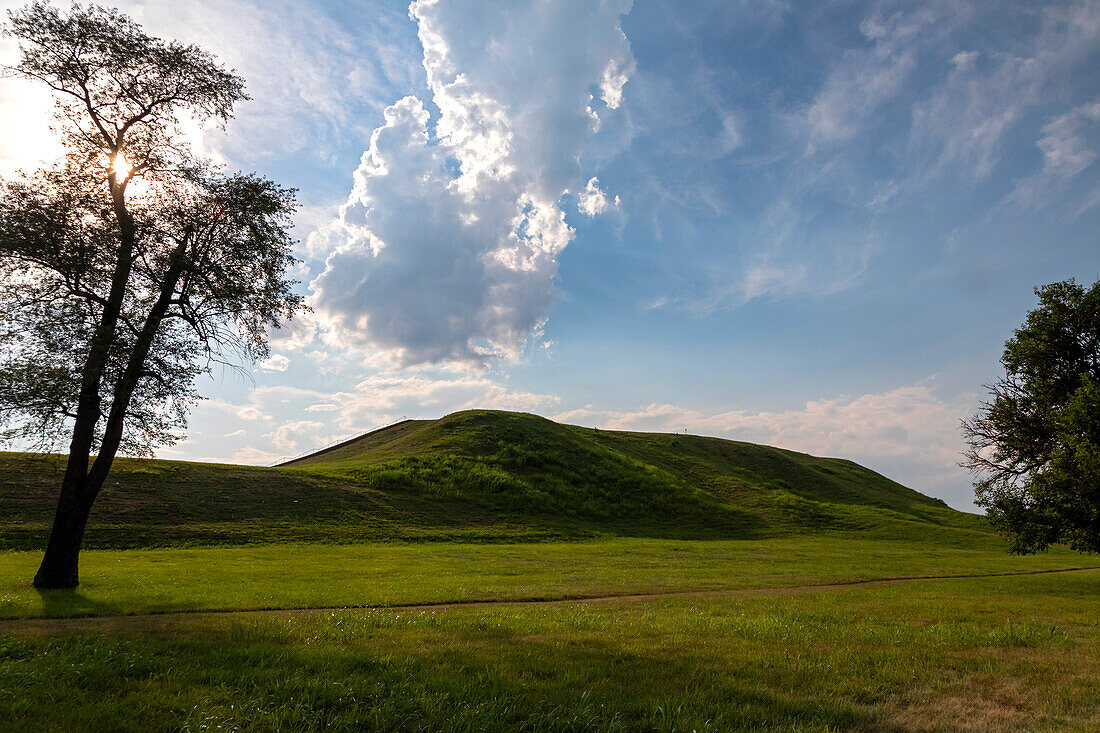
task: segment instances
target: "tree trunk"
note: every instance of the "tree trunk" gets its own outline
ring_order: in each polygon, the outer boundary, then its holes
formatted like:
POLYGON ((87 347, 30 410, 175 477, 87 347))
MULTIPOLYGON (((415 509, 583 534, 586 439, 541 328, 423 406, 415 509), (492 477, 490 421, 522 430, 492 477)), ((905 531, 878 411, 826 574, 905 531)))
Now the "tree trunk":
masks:
POLYGON ((66 470, 50 536, 42 563, 34 581, 34 586, 40 588, 75 588, 79 581, 78 564, 79 554, 90 509, 103 483, 114 456, 114 450, 97 458, 102 474, 89 478, 89 460, 94 441, 95 427, 102 415, 100 389, 109 351, 120 315, 132 266, 136 235, 133 221, 126 207, 125 194, 126 182, 119 183, 113 170, 108 176, 114 211, 119 224, 120 245, 112 278, 111 289, 83 366, 81 386, 66 470))
POLYGON ((84 533, 92 502, 86 500, 85 476, 71 477, 67 471, 62 488, 45 554, 33 583, 36 588, 47 589, 63 589, 76 587, 79 583, 78 560, 84 533))

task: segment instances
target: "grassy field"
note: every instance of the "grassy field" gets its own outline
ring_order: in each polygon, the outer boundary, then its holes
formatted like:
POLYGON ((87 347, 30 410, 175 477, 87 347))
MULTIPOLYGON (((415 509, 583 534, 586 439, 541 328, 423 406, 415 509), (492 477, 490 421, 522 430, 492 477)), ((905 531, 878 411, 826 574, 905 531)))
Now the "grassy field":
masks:
POLYGON ((0 554, 7 616, 97 614, 89 618, 0 620, 0 728, 17 730, 770 730, 803 731, 852 730, 1095 730, 1100 722, 1100 570, 827 587, 813 584, 886 577, 1083 567, 1092 558, 1056 554, 1024 559, 983 551, 913 547, 912 543, 842 542, 822 539, 717 543, 640 540, 541 545, 430 545, 260 548, 90 552, 82 602, 33 592, 8 579, 34 561, 23 553, 0 554), (697 594, 580 601, 289 612, 157 613, 153 611, 328 605, 402 604, 679 590, 710 589, 697 594))
POLYGON ((583 542, 504 544, 281 545, 235 548, 205 548, 86 552, 82 557, 82 583, 77 591, 37 591, 27 584, 41 556, 33 552, 0 553, 0 618, 143 613, 173 611, 395 605, 506 599, 549 599, 677 591, 784 587, 903 577, 1000 573, 1100 566, 1100 559, 1060 552, 1018 558, 997 550, 970 550, 905 542, 826 537, 745 541, 682 541, 621 538, 583 542))
POLYGON ((523 731, 1096 731, 1100 725, 1100 558, 1057 550, 1036 556, 1012 557, 980 517, 963 514, 851 462, 702 437, 595 431, 512 413, 472 411, 433 421, 409 421, 287 466, 268 468, 122 459, 94 512, 77 591, 35 591, 30 584, 45 538, 58 477, 57 457, 0 454, 0 730, 523 731))

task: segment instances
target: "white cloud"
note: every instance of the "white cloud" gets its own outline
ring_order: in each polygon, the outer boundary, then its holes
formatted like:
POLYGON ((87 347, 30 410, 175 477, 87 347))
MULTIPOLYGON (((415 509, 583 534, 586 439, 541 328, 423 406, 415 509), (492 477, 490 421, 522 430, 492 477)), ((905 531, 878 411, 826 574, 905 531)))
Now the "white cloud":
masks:
POLYGON ((1043 155, 1043 165, 1037 173, 1018 180, 1013 191, 1006 200, 1008 205, 1036 206, 1049 199, 1052 191, 1058 184, 1073 179, 1092 165, 1099 158, 1095 142, 1100 125, 1100 102, 1091 102, 1077 107, 1069 112, 1056 117, 1043 126, 1036 144, 1043 155))
POLYGON ((398 373, 381 373, 362 378, 353 388, 330 392, 283 385, 260 386, 250 390, 243 404, 236 404, 217 398, 204 401, 196 408, 196 417, 208 424, 217 424, 219 437, 205 440, 195 433, 186 443, 187 455, 194 459, 265 463, 342 439, 347 439, 404 418, 433 419, 463 409, 493 409, 542 412, 557 409, 559 402, 556 396, 513 389, 503 382, 482 375, 434 370, 409 369, 398 373), (225 438, 251 436, 250 445, 234 453, 225 438))
POLYGON ((896 161, 892 179, 870 184, 894 189, 900 202, 929 187, 942 185, 944 176, 974 184, 988 178, 1002 158, 1005 137, 1039 105, 1064 104, 1066 75, 1085 68, 1100 39, 1100 6, 1093 2, 1047 4, 1029 12, 1038 31, 977 48, 957 47, 960 34, 972 35, 975 24, 989 22, 986 9, 967 3, 931 2, 911 6, 880 5, 858 25, 866 43, 837 49, 821 87, 803 110, 779 115, 797 151, 792 186, 800 192, 826 194, 842 202, 877 198, 863 195, 858 166, 870 149, 877 153, 876 163, 896 161), (907 130, 901 127, 905 109, 911 121, 907 130))
POLYGON ((600 189, 598 179, 594 177, 589 180, 584 189, 577 193, 578 209, 588 217, 594 217, 605 212, 611 207, 617 207, 622 203, 617 195, 610 201, 606 192, 600 189))
POLYGON ((671 296, 664 295, 642 303, 640 307, 644 310, 659 310, 667 308, 677 303, 678 299, 671 296))
POLYGON ((814 148, 847 140, 857 134, 871 113, 878 107, 898 94, 908 77, 917 67, 917 41, 924 28, 940 19, 930 4, 916 13, 875 13, 861 23, 859 29, 870 45, 867 49, 848 50, 830 72, 821 90, 804 113, 804 120, 809 129, 809 143, 814 148))
POLYGON ((1001 158, 1004 137, 1033 107, 1058 100, 1056 92, 1063 83, 1060 76, 1084 63, 1095 53, 1100 35, 1100 5, 1089 1, 1066 4, 1051 4, 1036 9, 1037 34, 1025 44, 1000 48, 984 56, 974 51, 956 54, 947 77, 913 107, 913 124, 909 141, 909 188, 925 188, 946 173, 965 176, 976 181, 987 179, 1001 158))
POLYGON ((740 298, 743 303, 765 295, 785 295, 802 290, 808 276, 806 264, 792 263, 785 266, 777 266, 767 261, 760 261, 750 265, 746 268, 739 284, 740 298))
POLYGON ((321 422, 305 420, 294 420, 280 424, 274 431, 264 434, 263 437, 268 439, 275 448, 285 451, 289 451, 297 448, 300 442, 308 438, 313 438, 313 443, 318 444, 322 441, 316 440, 318 431, 325 429, 325 424, 321 422))
POLYGON ((1044 156, 1043 173, 1055 177, 1063 179, 1074 177, 1090 166, 1097 158, 1097 152, 1088 142, 1085 137, 1086 128, 1100 122, 1100 102, 1094 102, 1079 107, 1066 114, 1056 118, 1043 127, 1041 136, 1037 144, 1044 156))
POLYGON ((919 189, 929 185, 949 170, 956 170, 966 178, 977 181, 987 178, 1000 158, 1002 138, 1019 119, 1028 105, 1034 101, 1036 92, 1036 66, 1023 57, 1004 56, 987 71, 972 64, 956 64, 943 83, 924 99, 914 105, 909 147, 911 166, 909 187, 919 189))
POLYGON ((257 408, 252 406, 243 406, 237 412, 237 416, 242 419, 247 420, 264 420, 271 419, 270 416, 265 414, 257 408))
POLYGON ((952 57, 951 62, 952 66, 956 69, 963 70, 968 70, 973 69, 981 54, 976 51, 963 51, 956 54, 952 57))
POLYGON ((312 405, 312 411, 336 412, 336 425, 346 430, 374 427, 404 417, 437 417, 464 409, 496 409, 520 411, 531 411, 553 408, 559 399, 551 395, 513 390, 487 377, 462 374, 406 374, 379 374, 371 376, 358 383, 353 391, 335 393, 312 405))
POLYGON ((229 458, 233 463, 251 465, 270 465, 285 457, 279 453, 256 448, 252 446, 247 446, 234 452, 229 458))
POLYGON ((599 85, 608 110, 617 106, 634 61, 618 21, 630 7, 630 0, 598 0, 594 2, 439 2, 424 0, 411 4, 410 13, 418 24, 429 88, 440 114, 433 131, 423 102, 409 96, 385 109, 385 124, 375 130, 339 219, 310 238, 310 249, 330 251, 324 272, 311 283, 318 321, 339 344, 391 351, 398 363, 483 363, 497 356, 516 357, 541 325, 551 301, 558 256, 574 236, 557 201, 580 178, 579 158, 593 132, 590 87, 599 85))
POLYGON ((819 298, 832 296, 856 286, 862 280, 870 265, 877 243, 871 236, 862 240, 848 237, 835 238, 831 232, 819 232, 814 235, 806 234, 802 217, 789 199, 779 199, 766 213, 759 229, 762 240, 768 242, 769 248, 742 256, 733 269, 725 264, 713 263, 708 271, 708 280, 678 300, 684 310, 697 315, 706 315, 722 310, 740 307, 756 299, 819 298))
MULTIPOLYGON (((601 97, 610 109, 616 109, 621 105, 623 98, 623 88, 636 68, 632 57, 626 57, 625 64, 623 58, 613 57, 608 63, 604 70, 600 83, 601 97)), ((627 8, 621 12, 626 12, 627 8)))
POLYGON ((290 362, 289 358, 280 354, 275 354, 258 363, 259 370, 266 372, 284 372, 289 368, 290 362))
MULTIPOLYGON (((983 38, 972 30, 989 20, 989 9, 967 4, 934 1, 916 5, 878 4, 859 25, 863 42, 850 43, 848 34, 818 33, 826 66, 823 83, 804 106, 776 112, 780 137, 777 158, 786 166, 784 182, 743 239, 731 243, 730 256, 708 262, 691 294, 682 298, 689 308, 701 312, 739 305, 762 295, 782 297, 836 293, 861 283, 874 255, 884 253, 906 237, 885 234, 897 221, 894 215, 929 196, 966 196, 991 177, 1004 156, 1008 137, 1031 124, 1036 109, 1056 110, 1039 137, 1043 173, 1021 179, 1007 204, 1059 198, 1048 183, 1068 180, 1092 163, 1096 140, 1084 134, 1095 127, 1081 112, 1065 108, 1067 92, 1100 46, 1100 7, 1095 3, 1048 4, 1029 13, 1039 28, 1010 38, 983 38)), ((1090 207, 1089 201, 1071 201, 1078 215, 1090 207)), ((975 222, 990 214, 988 205, 972 214, 975 222)), ((1009 150, 1013 166, 1022 162, 1009 150)))
POLYGON ((222 415, 231 415, 241 420, 252 421, 262 420, 266 421, 272 419, 271 415, 267 414, 255 403, 245 405, 235 404, 221 398, 214 398, 200 402, 199 409, 206 411, 215 411, 222 415))
POLYGON ((742 146, 744 139, 741 122, 736 114, 730 111, 725 111, 721 118, 722 122, 722 130, 719 139, 720 143, 719 148, 722 154, 727 154, 742 146))

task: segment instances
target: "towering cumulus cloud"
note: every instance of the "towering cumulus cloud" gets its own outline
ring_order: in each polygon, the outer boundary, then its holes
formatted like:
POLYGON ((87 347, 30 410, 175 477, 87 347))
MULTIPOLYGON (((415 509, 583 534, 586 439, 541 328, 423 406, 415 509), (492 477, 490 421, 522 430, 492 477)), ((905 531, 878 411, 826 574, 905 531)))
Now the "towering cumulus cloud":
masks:
POLYGON ((437 116, 418 98, 407 96, 386 109, 384 124, 374 131, 338 220, 316 233, 310 246, 329 250, 325 270, 311 283, 316 314, 341 341, 392 351, 402 364, 484 361, 495 356, 515 356, 546 318, 558 256, 574 236, 558 203, 567 192, 584 186, 578 160, 603 117, 618 106, 635 63, 619 22, 632 0, 419 0, 410 7, 424 51, 424 65, 437 116))

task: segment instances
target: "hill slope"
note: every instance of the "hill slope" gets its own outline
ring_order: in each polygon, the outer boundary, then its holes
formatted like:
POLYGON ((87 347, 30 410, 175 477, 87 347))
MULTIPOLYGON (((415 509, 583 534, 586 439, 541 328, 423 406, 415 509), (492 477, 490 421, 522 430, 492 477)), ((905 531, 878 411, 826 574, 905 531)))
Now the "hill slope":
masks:
MULTIPOLYGON (((464 411, 436 420, 406 421, 272 469, 140 459, 120 459, 93 514, 87 540, 89 546, 238 543, 296 540, 439 539, 453 538, 495 540, 610 534, 679 537, 764 537, 810 531, 885 537, 907 537, 963 544, 996 542, 981 518, 959 512, 850 461, 815 457, 770 447, 697 436, 607 431, 562 425, 534 415, 493 411, 464 411)), ((44 544, 60 468, 57 458, 5 453, 0 461, 0 547, 38 547, 44 544)))

